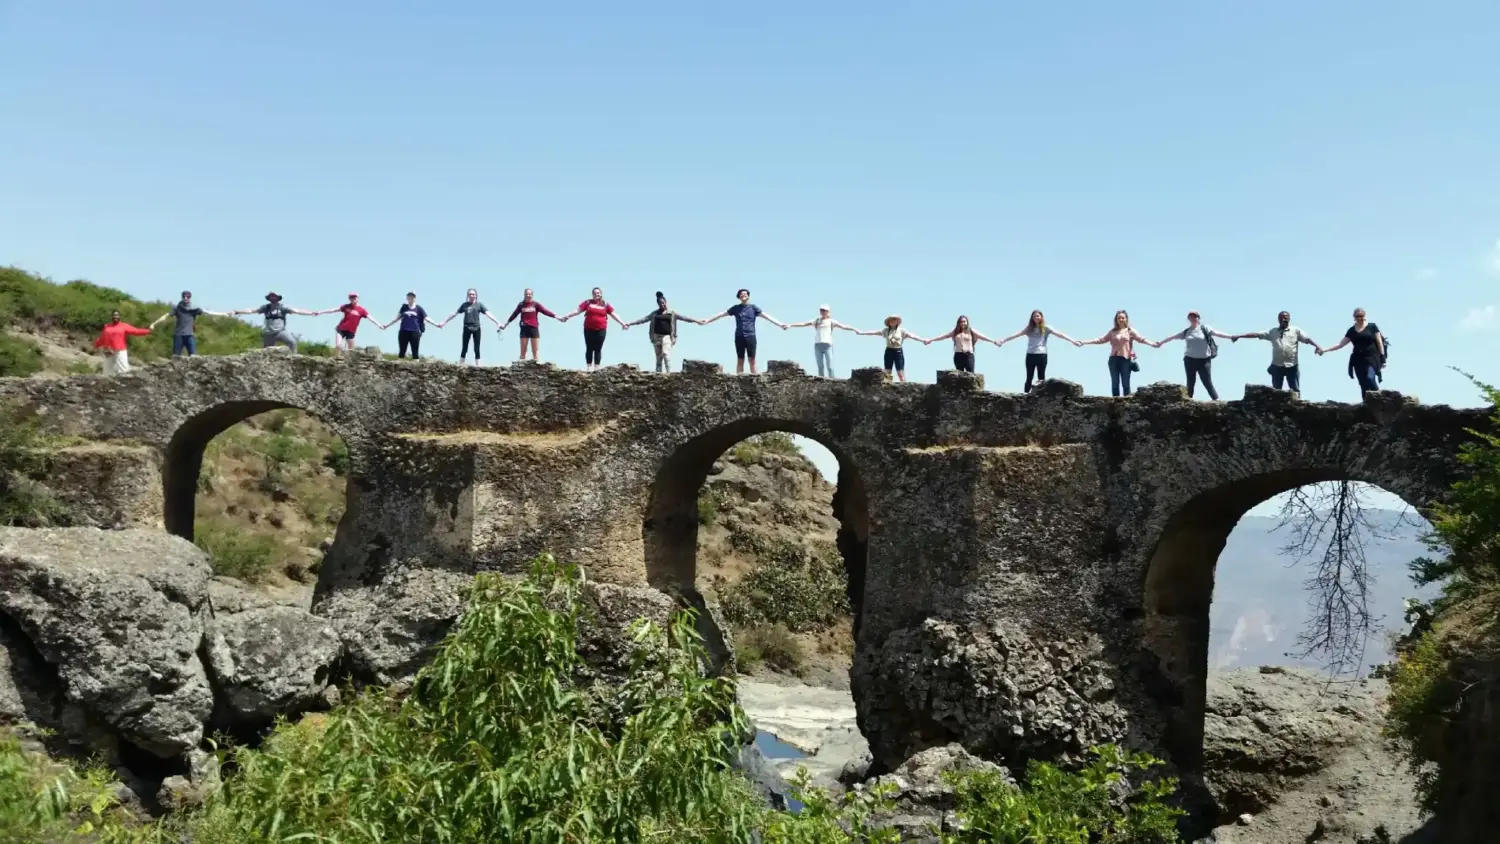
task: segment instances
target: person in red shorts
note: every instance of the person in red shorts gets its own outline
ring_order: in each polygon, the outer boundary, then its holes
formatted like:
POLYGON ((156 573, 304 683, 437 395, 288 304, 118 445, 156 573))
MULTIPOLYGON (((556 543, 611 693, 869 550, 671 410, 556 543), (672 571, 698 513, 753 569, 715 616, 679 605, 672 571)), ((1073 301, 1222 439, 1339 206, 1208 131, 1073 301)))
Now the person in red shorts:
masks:
POLYGON ((348 302, 336 308, 318 313, 328 313, 339 312, 344 314, 336 327, 335 350, 353 352, 356 332, 362 320, 369 320, 380 328, 385 327, 369 316, 369 312, 358 303, 359 295, 352 291, 348 296, 348 302))

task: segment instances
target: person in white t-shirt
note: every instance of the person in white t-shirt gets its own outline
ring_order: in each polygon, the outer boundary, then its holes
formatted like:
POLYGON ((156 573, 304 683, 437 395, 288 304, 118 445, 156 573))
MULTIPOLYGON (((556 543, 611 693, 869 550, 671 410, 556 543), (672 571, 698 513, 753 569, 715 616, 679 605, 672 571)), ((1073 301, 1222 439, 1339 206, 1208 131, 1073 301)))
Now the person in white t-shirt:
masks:
POLYGON ((866 336, 882 336, 885 341, 883 365, 888 378, 894 370, 899 381, 906 382, 904 371, 905 367, 903 344, 907 338, 928 344, 933 341, 918 336, 901 327, 902 319, 897 314, 886 317, 885 328, 880 330, 864 331, 855 331, 856 334, 866 336))
POLYGON ((819 317, 813 320, 791 323, 786 327, 813 327, 815 331, 814 351, 819 377, 834 377, 832 358, 833 329, 855 331, 852 327, 832 319, 830 305, 824 304, 819 306, 819 317))
POLYGON ((1033 310, 1025 327, 1014 334, 996 341, 997 347, 1023 336, 1027 337, 1027 350, 1025 360, 1025 368, 1026 376, 1023 391, 1029 393, 1033 387, 1033 375, 1038 385, 1045 380, 1048 360, 1047 340, 1051 335, 1077 346, 1082 346, 1082 341, 1071 338, 1047 324, 1043 312, 1039 310, 1033 310))

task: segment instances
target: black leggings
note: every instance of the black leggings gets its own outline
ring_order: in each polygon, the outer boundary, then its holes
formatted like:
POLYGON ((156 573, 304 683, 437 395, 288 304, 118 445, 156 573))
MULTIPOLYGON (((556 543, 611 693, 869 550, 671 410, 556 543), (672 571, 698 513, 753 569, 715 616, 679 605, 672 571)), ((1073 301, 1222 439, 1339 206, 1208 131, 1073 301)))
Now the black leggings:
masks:
POLYGON ((1184 357, 1184 363, 1187 387, 1189 397, 1193 397, 1195 389, 1195 383, 1200 377, 1204 387, 1212 400, 1218 400, 1218 394, 1213 384, 1211 374, 1211 359, 1184 357))
POLYGON ((972 352, 954 352, 953 359, 955 369, 959 371, 971 373, 975 373, 975 354, 972 352))
POLYGON ((409 347, 413 361, 419 358, 419 349, 422 335, 420 331, 403 330, 398 333, 399 357, 405 359, 409 347))
POLYGON ((1033 386, 1033 376, 1038 384, 1046 379, 1046 370, 1048 359, 1047 353, 1028 353, 1025 357, 1026 379, 1022 392, 1030 392, 1033 386))
POLYGON ((586 365, 602 365, 602 350, 606 337, 607 329, 584 329, 584 335, 586 354, 586 365))
POLYGON ((473 328, 465 327, 463 330, 461 348, 461 360, 466 359, 471 339, 474 351, 474 357, 477 363, 480 359, 480 344, 482 331, 478 328, 473 328))

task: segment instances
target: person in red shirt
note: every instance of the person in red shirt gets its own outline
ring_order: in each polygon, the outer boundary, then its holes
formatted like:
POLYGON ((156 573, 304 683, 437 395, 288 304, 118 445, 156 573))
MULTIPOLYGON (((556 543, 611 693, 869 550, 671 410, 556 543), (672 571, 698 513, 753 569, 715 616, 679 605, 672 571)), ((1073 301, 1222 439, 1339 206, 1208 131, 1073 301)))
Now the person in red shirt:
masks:
POLYGON ((151 334, 149 329, 136 327, 122 321, 120 311, 112 311, 111 321, 104 326, 94 345, 102 351, 105 357, 104 366, 104 374, 110 376, 127 374, 130 370, 127 347, 127 336, 142 336, 151 334))
POLYGON ((348 302, 342 306, 317 313, 324 314, 338 312, 344 314, 336 327, 335 350, 353 352, 356 333, 361 321, 367 319, 381 328, 385 327, 371 317, 366 309, 358 304, 359 298, 358 293, 352 292, 348 294, 348 302))
POLYGON ((592 289, 591 298, 581 303, 575 312, 559 319, 563 322, 579 314, 585 314, 584 331, 586 354, 586 371, 596 371, 602 364, 602 348, 604 344, 609 319, 613 318, 624 330, 628 330, 628 325, 616 315, 613 307, 604 299, 601 287, 592 289))
POLYGON ((523 298, 500 330, 507 328, 519 316, 521 325, 520 332, 520 359, 525 360, 529 340, 532 360, 539 360, 538 354, 539 338, 539 314, 558 319, 557 315, 535 300, 533 290, 527 287, 523 294, 523 298))

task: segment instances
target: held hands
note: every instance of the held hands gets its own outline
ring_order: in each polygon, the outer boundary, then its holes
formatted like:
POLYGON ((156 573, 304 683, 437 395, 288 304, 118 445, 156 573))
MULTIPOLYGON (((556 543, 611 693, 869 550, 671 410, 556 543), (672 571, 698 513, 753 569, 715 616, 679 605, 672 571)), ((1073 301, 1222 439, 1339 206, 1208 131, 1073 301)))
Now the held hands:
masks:
POLYGON ((1075 347, 1079 347, 1081 348, 1084 344, 1082 341, 1074 339, 1072 342, 1075 347))
POLYGON ((928 339, 930 340, 924 340, 921 342, 925 345, 931 345, 932 341, 932 340, 928 339))

